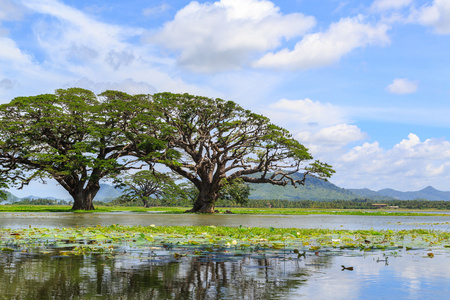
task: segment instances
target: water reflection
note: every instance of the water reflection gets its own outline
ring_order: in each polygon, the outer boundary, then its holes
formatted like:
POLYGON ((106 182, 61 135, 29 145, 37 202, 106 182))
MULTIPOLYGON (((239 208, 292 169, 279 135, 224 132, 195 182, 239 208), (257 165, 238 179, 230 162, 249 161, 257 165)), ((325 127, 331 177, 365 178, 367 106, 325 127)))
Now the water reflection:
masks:
POLYGON ((252 257, 248 256, 236 261, 215 261, 206 257, 187 257, 177 260, 152 261, 109 259, 99 256, 82 257, 16 253, 3 253, 0 257, 0 288, 3 299, 75 299, 84 298, 111 299, 266 299, 286 298, 291 290, 297 288, 307 280, 309 272, 298 264, 281 262, 279 257, 266 258, 252 257))
POLYGON ((211 225, 218 226, 229 226, 236 227, 240 225, 247 227, 301 228, 318 228, 354 230, 359 229, 367 229, 384 230, 388 229, 399 230, 420 229, 450 230, 450 216, 365 216, 343 215, 292 215, 288 216, 278 215, 210 215, 174 214, 134 213, 127 212, 121 213, 12 213, 2 212, 0 216, 0 227, 14 228, 39 227, 56 228, 82 226, 94 226, 98 225, 107 226, 118 224, 127 226, 138 225, 146 226, 153 224, 160 226, 172 226, 176 225, 195 226, 211 225))
POLYGON ((402 299, 447 299, 449 291, 448 280, 450 276, 449 250, 436 251, 433 258, 427 257, 427 249, 408 252, 400 252, 395 254, 387 252, 365 253, 357 251, 308 253, 299 259, 291 253, 265 254, 256 252, 234 257, 225 254, 212 256, 189 254, 177 258, 173 249, 158 253, 154 256, 143 256, 137 253, 132 258, 119 255, 112 258, 107 258, 101 255, 77 256, 65 256, 58 253, 38 254, 15 252, 0 252, 0 299, 201 299, 402 299), (342 270, 341 265, 352 266, 353 270, 342 270), (389 256, 389 263, 385 261, 385 256, 389 256))

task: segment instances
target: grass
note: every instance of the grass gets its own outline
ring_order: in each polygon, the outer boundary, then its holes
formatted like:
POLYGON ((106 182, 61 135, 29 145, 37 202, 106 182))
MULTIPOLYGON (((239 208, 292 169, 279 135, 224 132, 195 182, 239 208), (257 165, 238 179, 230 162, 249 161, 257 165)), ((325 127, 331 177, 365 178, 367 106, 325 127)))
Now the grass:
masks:
MULTIPOLYGON (((215 208, 224 214, 226 210, 230 210, 235 214, 272 215, 315 215, 319 214, 336 215, 349 215, 372 216, 449 216, 449 214, 442 213, 431 213, 427 210, 420 211, 414 210, 380 209, 376 210, 336 209, 319 209, 287 208, 252 208, 238 207, 228 208, 219 207, 215 208)), ((188 207, 153 207, 149 208, 139 207, 113 206, 96 206, 95 211, 72 211, 69 206, 65 205, 0 205, 0 212, 69 212, 82 213, 115 212, 119 211, 136 212, 157 212, 171 214, 180 214, 191 208, 188 207)))

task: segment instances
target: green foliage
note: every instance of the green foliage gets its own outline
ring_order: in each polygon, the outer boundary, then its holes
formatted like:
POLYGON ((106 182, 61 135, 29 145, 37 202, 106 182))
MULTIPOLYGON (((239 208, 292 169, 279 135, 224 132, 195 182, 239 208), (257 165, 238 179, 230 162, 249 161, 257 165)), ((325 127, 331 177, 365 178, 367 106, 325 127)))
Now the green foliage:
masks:
POLYGON ((50 199, 41 198, 37 199, 22 199, 18 201, 14 202, 14 205, 65 205, 69 204, 65 201, 63 200, 50 199))
MULTIPOLYGON (((380 202, 368 199, 340 200, 328 200, 324 201, 310 200, 298 200, 294 201, 286 200, 274 199, 272 200, 250 200, 246 206, 249 208, 265 208, 270 205, 274 208, 299 208, 322 209, 374 209, 373 204, 380 202)), ((382 202, 390 206, 398 207, 402 209, 415 209, 450 210, 450 201, 438 201, 416 200, 386 200, 382 202)))
POLYGON ((158 172, 154 170, 143 170, 134 174, 117 177, 116 180, 119 183, 115 186, 123 188, 123 195, 117 199, 117 203, 122 203, 138 201, 142 201, 145 207, 151 206, 157 203, 160 205, 171 205, 178 199, 183 199, 184 192, 175 182, 177 178, 170 174, 158 172))
MULTIPOLYGON (((238 179, 251 183, 267 183, 283 186, 289 184, 296 186, 304 183, 305 177, 298 180, 294 179, 290 176, 302 170, 306 174, 325 179, 330 177, 334 171, 329 165, 317 161, 310 163, 312 158, 307 148, 293 138, 288 131, 273 124, 267 118, 244 109, 234 102, 184 94, 160 93, 152 96, 153 104, 165 129, 158 137, 167 142, 168 148, 179 154, 177 162, 169 161, 162 162, 173 171, 189 180, 199 191, 197 200, 194 204, 193 211, 211 212, 214 205, 219 198, 227 182, 233 182, 238 179), (251 177, 247 175, 259 173, 260 177, 251 177)), ((152 163, 156 161, 143 158, 152 163)))
MULTIPOLYGON (((131 154, 137 146, 132 138, 137 135, 142 127, 138 115, 145 115, 149 119, 151 109, 148 108, 146 99, 143 95, 132 96, 118 91, 107 91, 97 96, 90 91, 78 88, 58 89, 55 93, 28 97, 17 97, 7 104, 0 105, 0 161, 1 171, 13 184, 22 186, 35 179, 54 178, 74 199, 74 209, 93 209, 92 201, 99 188, 99 180, 116 175, 132 166, 133 160, 122 159, 131 154)), ((153 153, 157 150, 153 147, 153 153)))
MULTIPOLYGON (((193 184, 198 191, 193 211, 212 212, 217 200, 238 204, 245 204, 250 190, 244 183, 267 183, 280 186, 290 185, 297 186, 305 184, 307 175, 327 180, 334 172, 331 166, 313 159, 307 148, 293 138, 288 131, 271 123, 269 119, 244 109, 234 102, 185 94, 162 93, 153 95, 131 95, 117 91, 107 91, 97 96, 90 91, 78 88, 59 89, 53 94, 14 98, 10 103, 0 105, 0 176, 5 184, 1 189, 10 184, 24 186, 32 180, 53 178, 74 197, 73 209, 93 210, 92 200, 99 190, 101 179, 117 177, 125 171, 135 168, 138 161, 145 161, 152 167, 156 164, 163 164, 193 184), (294 177, 301 170, 304 177, 294 177)), ((172 203, 179 193, 185 202, 188 194, 185 188, 179 189, 161 174, 146 181, 161 184, 160 191, 144 194, 131 189, 131 181, 138 186, 138 174, 135 179, 128 178, 128 189, 122 200, 140 198, 144 203, 154 197, 164 204, 172 203)))
POLYGON ((220 192, 220 197, 218 201, 218 205, 237 205, 244 206, 248 205, 249 197, 251 190, 250 186, 244 182, 241 178, 239 178, 230 183, 226 182, 220 192))

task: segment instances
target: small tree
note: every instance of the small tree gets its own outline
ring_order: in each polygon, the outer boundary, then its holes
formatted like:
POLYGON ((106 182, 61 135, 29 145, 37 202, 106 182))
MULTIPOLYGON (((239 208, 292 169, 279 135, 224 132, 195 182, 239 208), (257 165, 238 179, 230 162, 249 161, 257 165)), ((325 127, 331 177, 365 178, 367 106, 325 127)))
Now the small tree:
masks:
MULTIPOLYGON (((78 88, 58 89, 55 93, 28 97, 17 97, 7 104, 0 105, 0 167, 6 177, 21 188, 34 179, 54 178, 74 198, 73 210, 94 210, 93 200, 100 187, 100 180, 120 173, 133 167, 134 160, 124 158, 133 153, 134 149, 142 146, 135 143, 131 133, 136 128, 143 129, 137 118, 144 110, 148 113, 146 96, 132 96, 122 92, 108 91, 98 96, 89 91, 78 88)), ((144 147, 148 153, 155 153, 155 144, 147 143, 144 147)))
POLYGON ((219 201, 226 201, 236 205, 240 205, 243 206, 248 204, 249 198, 251 192, 251 188, 248 184, 244 182, 242 178, 238 178, 232 182, 224 184, 224 185, 220 192, 219 201))
MULTIPOLYGON (((330 177, 334 171, 329 165, 316 161, 311 162, 313 158, 305 147, 293 138, 288 131, 271 123, 269 119, 244 109, 234 102, 183 94, 162 93, 153 95, 152 99, 154 108, 160 116, 161 123, 165 126, 164 132, 148 132, 152 136, 156 136, 167 142, 167 148, 181 155, 177 162, 166 160, 161 157, 156 161, 163 163, 173 171, 190 181, 199 192, 191 211, 209 213, 214 212, 214 206, 225 184, 240 178, 245 182, 254 183, 269 183, 277 185, 284 185, 291 184, 296 186, 305 182, 307 175, 311 175, 324 179, 330 177), (301 171, 304 177, 299 180, 292 179, 291 175, 301 171), (250 177, 251 174, 259 174, 255 177, 250 177)), ((153 163, 157 160, 152 157, 146 157, 147 151, 142 151, 137 154, 148 162, 153 163)))
POLYGON ((175 178, 169 174, 159 172, 152 170, 144 170, 131 175, 127 175, 121 178, 120 183, 115 186, 124 188, 124 194, 118 199, 124 201, 131 201, 138 200, 142 201, 145 207, 150 207, 149 203, 151 198, 162 200, 163 204, 173 198, 178 197, 180 190, 175 182, 175 178))

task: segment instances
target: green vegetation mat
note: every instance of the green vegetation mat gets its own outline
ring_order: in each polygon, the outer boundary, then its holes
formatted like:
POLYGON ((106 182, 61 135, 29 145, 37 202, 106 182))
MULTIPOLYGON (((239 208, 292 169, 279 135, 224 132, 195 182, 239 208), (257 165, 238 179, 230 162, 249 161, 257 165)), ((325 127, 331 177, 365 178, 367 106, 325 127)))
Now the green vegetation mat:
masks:
POLYGON ((425 249, 429 251, 450 248, 450 232, 427 230, 382 231, 368 230, 359 230, 355 231, 343 230, 311 229, 285 228, 281 229, 271 228, 224 227, 206 226, 181 226, 159 227, 154 225, 130 227, 126 226, 113 225, 107 226, 64 228, 36 228, 16 229, 0 228, 0 252, 17 252, 50 253, 65 256, 91 254, 110 256, 120 255, 128 253, 139 257, 143 256, 147 259, 156 251, 167 251, 172 258, 178 258, 184 255, 199 255, 223 253, 229 253, 233 256, 261 251, 281 251, 299 258, 309 252, 326 252, 354 250, 366 252, 370 252, 382 250, 394 253, 400 249, 409 250, 425 249))

